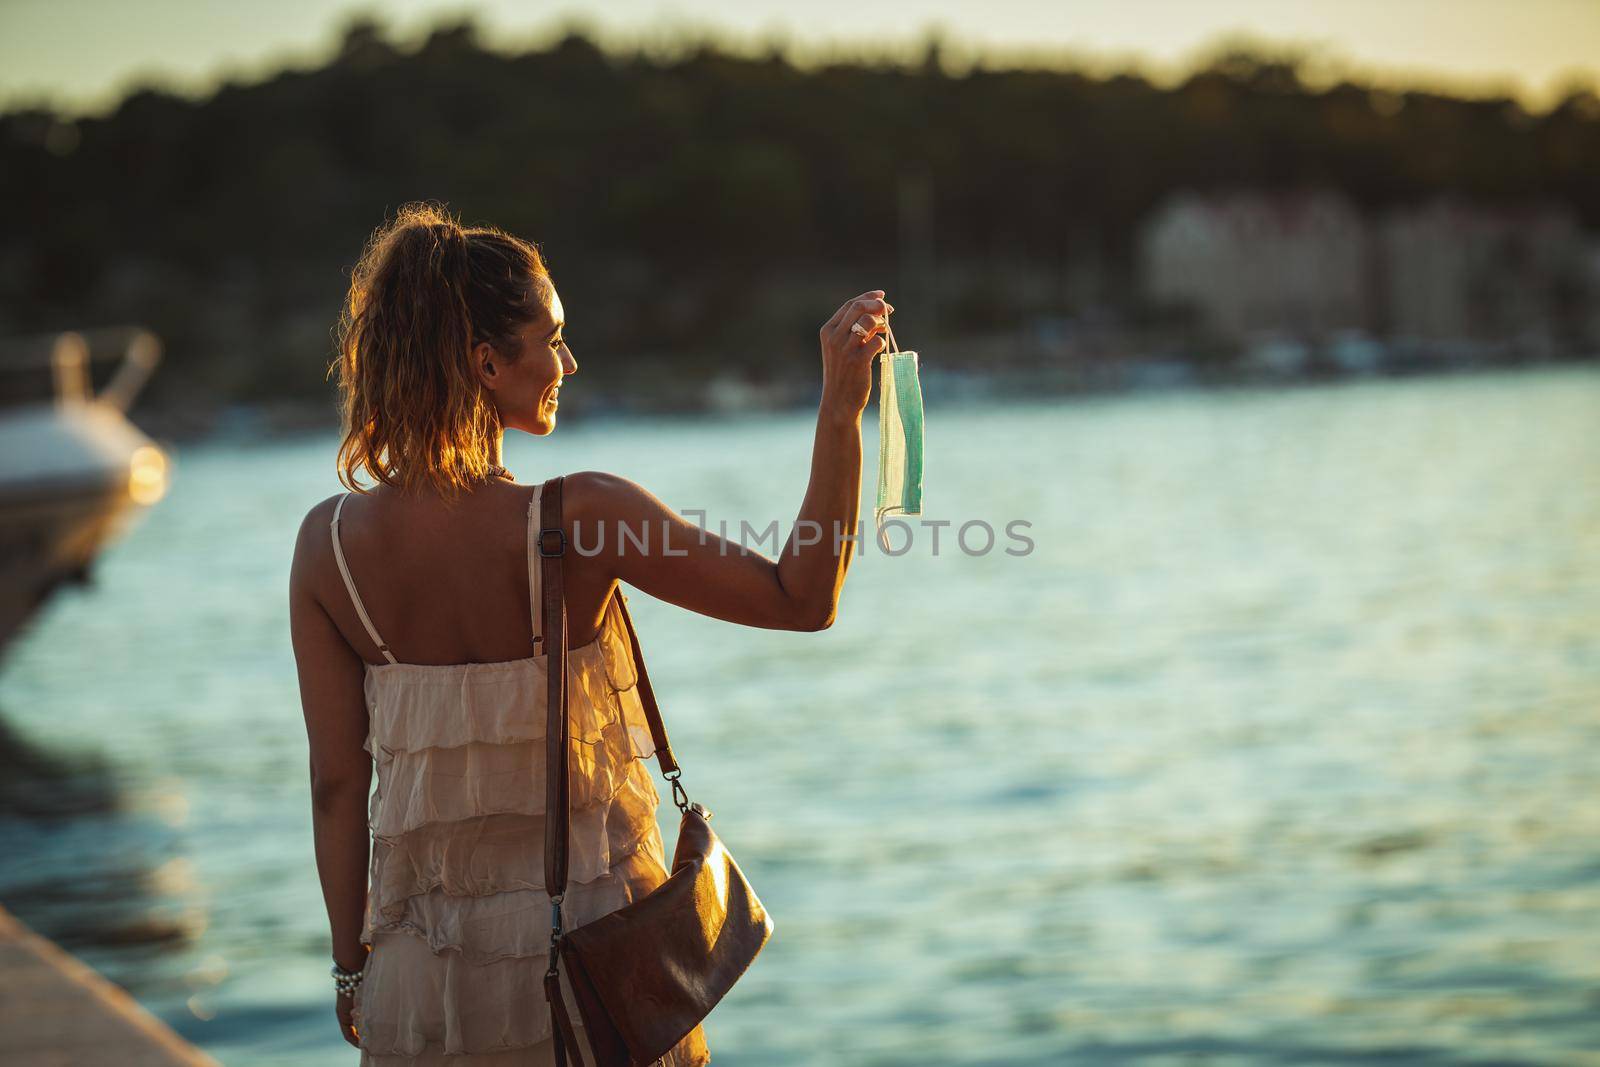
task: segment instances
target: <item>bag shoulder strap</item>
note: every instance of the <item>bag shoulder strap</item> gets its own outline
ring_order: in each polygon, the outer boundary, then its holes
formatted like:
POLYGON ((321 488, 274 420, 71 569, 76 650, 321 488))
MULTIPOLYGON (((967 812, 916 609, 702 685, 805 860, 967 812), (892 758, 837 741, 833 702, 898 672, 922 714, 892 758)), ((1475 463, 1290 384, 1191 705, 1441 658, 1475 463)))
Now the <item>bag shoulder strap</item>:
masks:
POLYGON ((569 723, 567 699, 567 643, 562 561, 566 549, 561 496, 563 478, 558 476, 544 483, 540 495, 540 526, 534 542, 542 579, 543 640, 548 681, 546 738, 547 759, 545 883, 548 894, 559 899, 567 885, 569 796, 569 723))
POLYGON ((613 593, 613 603, 622 618, 627 632, 641 703, 651 730, 654 748, 663 773, 669 775, 680 768, 671 750, 666 731, 653 691, 632 620, 626 605, 627 597, 618 587, 613 593))
MULTIPOLYGON (((562 933, 561 902, 567 887, 569 844, 569 771, 570 727, 567 678, 568 642, 562 565, 567 545, 562 504, 563 475, 546 480, 536 491, 530 506, 530 519, 536 511, 539 525, 535 534, 530 521, 530 551, 537 553, 537 582, 534 564, 530 557, 530 598, 537 599, 543 622, 541 635, 538 615, 534 620, 534 642, 543 644, 548 678, 546 739, 547 777, 545 851, 545 884, 552 899, 552 937, 549 966, 544 981, 546 998, 550 1005, 556 1067, 567 1067, 569 1057, 579 1067, 583 1060, 561 990, 556 964, 565 942, 558 937, 562 933)), ((647 717, 660 766, 668 776, 682 772, 672 753, 621 587, 613 589, 607 611, 614 607, 620 612, 627 630, 641 703, 647 717)), ((672 778, 676 803, 681 790, 677 777, 672 778)), ((687 808, 687 796, 678 806, 687 808)))
POLYGON ((543 636, 543 600, 541 592, 542 570, 538 548, 538 535, 541 525, 541 500, 546 485, 542 483, 535 488, 529 503, 526 525, 526 550, 532 639, 535 646, 535 655, 547 651, 543 636))
MULTIPOLYGON (((562 564, 567 546, 562 505, 562 475, 545 481, 537 491, 539 527, 530 539, 539 570, 538 586, 542 619, 542 646, 547 658, 547 768, 545 880, 553 895, 566 891, 569 849, 569 779, 570 723, 568 700, 568 640, 562 564)), ((626 601, 620 587, 613 590, 608 610, 615 608, 622 617, 627 633, 641 702, 651 733, 657 759, 665 776, 682 772, 673 754, 626 601)), ((673 778, 675 800, 680 789, 673 778)))

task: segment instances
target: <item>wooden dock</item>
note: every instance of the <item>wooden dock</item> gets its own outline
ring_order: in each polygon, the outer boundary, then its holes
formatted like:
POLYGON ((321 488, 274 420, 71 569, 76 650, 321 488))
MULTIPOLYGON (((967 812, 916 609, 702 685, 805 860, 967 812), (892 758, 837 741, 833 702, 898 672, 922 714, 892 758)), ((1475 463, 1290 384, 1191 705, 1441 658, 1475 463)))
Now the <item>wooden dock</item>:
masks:
POLYGON ((0 906, 0 1042, 0 1067, 71 1067, 112 1064, 128 1067, 221 1067, 217 1061, 189 1044, 119 987, 47 939, 29 929, 0 906))

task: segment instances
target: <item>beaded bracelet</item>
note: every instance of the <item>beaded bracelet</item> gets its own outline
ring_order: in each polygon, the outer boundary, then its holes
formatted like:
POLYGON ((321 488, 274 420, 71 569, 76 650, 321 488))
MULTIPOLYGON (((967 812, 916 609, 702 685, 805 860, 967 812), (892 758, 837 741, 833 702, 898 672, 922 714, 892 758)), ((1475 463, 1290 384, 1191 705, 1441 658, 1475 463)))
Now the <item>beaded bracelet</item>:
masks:
POLYGON ((364 971, 348 971, 344 969, 335 961, 330 971, 334 981, 338 995, 352 997, 364 978, 364 971))

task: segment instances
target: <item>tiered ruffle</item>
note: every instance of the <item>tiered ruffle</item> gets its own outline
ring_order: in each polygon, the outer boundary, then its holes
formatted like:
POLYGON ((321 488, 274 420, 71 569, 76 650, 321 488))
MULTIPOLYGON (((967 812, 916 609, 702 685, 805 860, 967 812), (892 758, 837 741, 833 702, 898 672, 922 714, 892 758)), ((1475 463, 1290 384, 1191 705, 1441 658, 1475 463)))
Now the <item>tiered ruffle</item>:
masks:
MULTIPOLYGON (((449 665, 388 664, 369 667, 365 683, 371 726, 366 748, 373 754, 379 783, 368 808, 373 845, 363 942, 372 946, 356 1004, 363 1063, 454 1066, 552 1063, 549 1010, 541 983, 548 963, 550 900, 544 885, 546 662, 542 656, 504 663, 449 665)), ((660 801, 649 762, 656 750, 639 696, 628 637, 613 606, 596 641, 568 652, 571 727, 569 880, 562 905, 566 929, 585 924, 655 889, 669 874, 655 815, 660 801)), ((689 1067, 668 1055, 663 1067, 689 1067)))

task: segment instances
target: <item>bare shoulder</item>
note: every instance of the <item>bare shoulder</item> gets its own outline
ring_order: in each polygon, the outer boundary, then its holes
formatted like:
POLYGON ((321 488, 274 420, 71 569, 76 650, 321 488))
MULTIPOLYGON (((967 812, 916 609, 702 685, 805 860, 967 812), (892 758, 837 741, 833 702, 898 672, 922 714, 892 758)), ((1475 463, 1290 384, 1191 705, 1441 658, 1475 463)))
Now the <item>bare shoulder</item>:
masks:
POLYGON ((325 555, 331 555, 331 526, 336 507, 344 493, 336 493, 311 506, 303 518, 298 530, 290 582, 297 586, 304 582, 309 582, 317 570, 319 562, 325 555))
POLYGON ((332 521, 339 501, 346 494, 335 493, 311 506, 301 521, 298 536, 298 543, 303 544, 314 543, 319 535, 324 540, 329 540, 332 521))
POLYGON ((634 519, 659 504, 657 498, 636 481, 615 473, 596 470, 583 470, 565 476, 563 484, 564 513, 568 521, 588 522, 634 519))
POLYGON ((312 526, 319 522, 330 526, 338 501, 347 494, 340 492, 335 493, 312 505, 304 517, 301 526, 302 530, 312 526))

